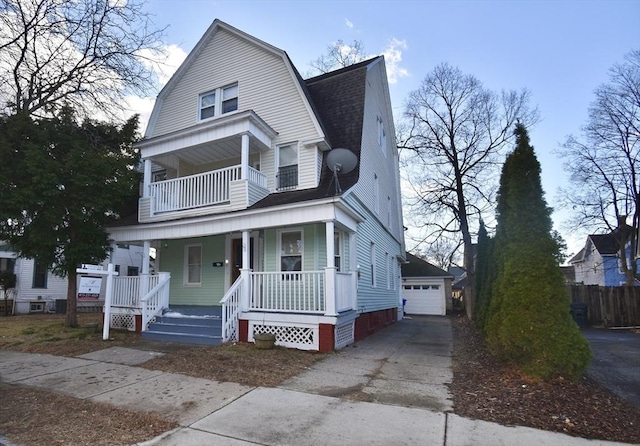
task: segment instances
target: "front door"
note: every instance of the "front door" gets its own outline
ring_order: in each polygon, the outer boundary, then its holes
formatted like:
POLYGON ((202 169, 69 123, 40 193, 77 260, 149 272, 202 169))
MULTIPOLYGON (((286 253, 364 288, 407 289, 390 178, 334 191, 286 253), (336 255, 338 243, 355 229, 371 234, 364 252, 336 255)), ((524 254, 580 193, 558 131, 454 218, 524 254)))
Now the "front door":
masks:
MULTIPOLYGON (((240 275, 240 271, 242 267, 242 256, 243 252, 242 247, 242 239, 237 238, 232 240, 232 252, 231 256, 232 258, 231 283, 233 284, 240 275)), ((254 256, 254 247, 253 238, 250 238, 250 263, 249 267, 253 270, 254 256)))

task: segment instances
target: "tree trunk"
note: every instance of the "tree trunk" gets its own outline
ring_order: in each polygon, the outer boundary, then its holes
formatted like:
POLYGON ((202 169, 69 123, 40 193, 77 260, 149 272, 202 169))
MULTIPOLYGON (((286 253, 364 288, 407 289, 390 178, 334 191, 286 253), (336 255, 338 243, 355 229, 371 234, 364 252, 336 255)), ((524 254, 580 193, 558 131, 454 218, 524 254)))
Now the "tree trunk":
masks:
POLYGON ((77 274, 75 270, 69 272, 68 277, 67 307, 65 325, 67 327, 78 327, 77 312, 77 274))

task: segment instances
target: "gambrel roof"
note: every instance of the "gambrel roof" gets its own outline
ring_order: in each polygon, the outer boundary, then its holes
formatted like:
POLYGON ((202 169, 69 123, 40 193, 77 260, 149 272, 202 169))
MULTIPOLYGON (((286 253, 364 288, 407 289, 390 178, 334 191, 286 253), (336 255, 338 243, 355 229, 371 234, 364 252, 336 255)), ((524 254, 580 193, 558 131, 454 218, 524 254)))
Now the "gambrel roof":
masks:
MULTIPOLYGON (((362 141, 363 122, 365 101, 366 75, 368 68, 383 59, 379 56, 338 70, 305 80, 299 78, 308 94, 309 99, 320 123, 325 130, 327 139, 331 144, 331 148, 345 148, 353 152, 359 160, 362 141)), ((327 151, 323 155, 323 163, 320 183, 317 188, 271 194, 255 204, 252 208, 259 208, 296 202, 323 198, 335 195, 335 186, 333 182, 333 173, 326 165, 327 151)), ((359 165, 350 173, 340 175, 339 180, 342 190, 347 190, 358 182, 359 175, 359 165)))

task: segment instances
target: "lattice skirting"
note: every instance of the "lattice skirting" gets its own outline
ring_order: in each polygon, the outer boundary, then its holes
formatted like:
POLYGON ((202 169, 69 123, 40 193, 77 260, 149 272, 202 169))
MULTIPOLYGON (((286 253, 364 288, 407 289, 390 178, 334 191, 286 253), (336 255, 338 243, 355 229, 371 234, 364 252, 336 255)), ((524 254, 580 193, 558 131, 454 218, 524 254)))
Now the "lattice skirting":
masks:
POLYGON ((111 314, 111 318, 110 325, 111 328, 120 329, 125 329, 131 331, 135 331, 136 326, 135 321, 135 314, 111 314))
POLYGON ((354 321, 352 321, 339 325, 335 326, 335 349, 339 349, 344 347, 354 342, 354 321))
POLYGON ((250 321, 249 326, 249 341, 253 343, 253 333, 271 333, 276 335, 276 345, 304 350, 319 350, 319 330, 317 326, 300 324, 280 323, 267 324, 257 323, 250 321))

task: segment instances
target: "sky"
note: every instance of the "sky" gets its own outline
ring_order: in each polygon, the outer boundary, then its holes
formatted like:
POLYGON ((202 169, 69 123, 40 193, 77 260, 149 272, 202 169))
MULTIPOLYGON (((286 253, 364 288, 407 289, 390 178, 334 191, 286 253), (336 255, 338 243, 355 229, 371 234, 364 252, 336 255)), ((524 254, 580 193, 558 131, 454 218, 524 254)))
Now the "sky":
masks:
MULTIPOLYGON (((361 40, 368 55, 384 54, 389 76, 391 100, 396 119, 401 118, 407 97, 438 64, 446 62, 475 77, 494 91, 529 89, 533 105, 538 107, 542 120, 528 133, 542 167, 542 182, 548 204, 554 208, 558 187, 569 187, 562 161, 555 153, 569 134, 579 135, 581 127, 586 123, 595 88, 608 81, 608 70, 633 49, 640 49, 640 0, 517 0, 487 1, 481 0, 347 1, 260 1, 148 0, 146 7, 159 27, 168 26, 164 40, 171 55, 165 74, 180 63, 216 18, 287 52, 299 72, 304 76, 310 72, 310 62, 326 52, 328 45, 340 39, 347 43, 361 40)), ((560 209, 553 213, 554 225, 568 242, 570 253, 576 253, 584 243, 586 234, 563 229, 569 211, 560 209)), ((152 97, 133 103, 144 119, 151 112, 152 97)), ((412 249, 411 242, 407 239, 407 248, 412 249)))

